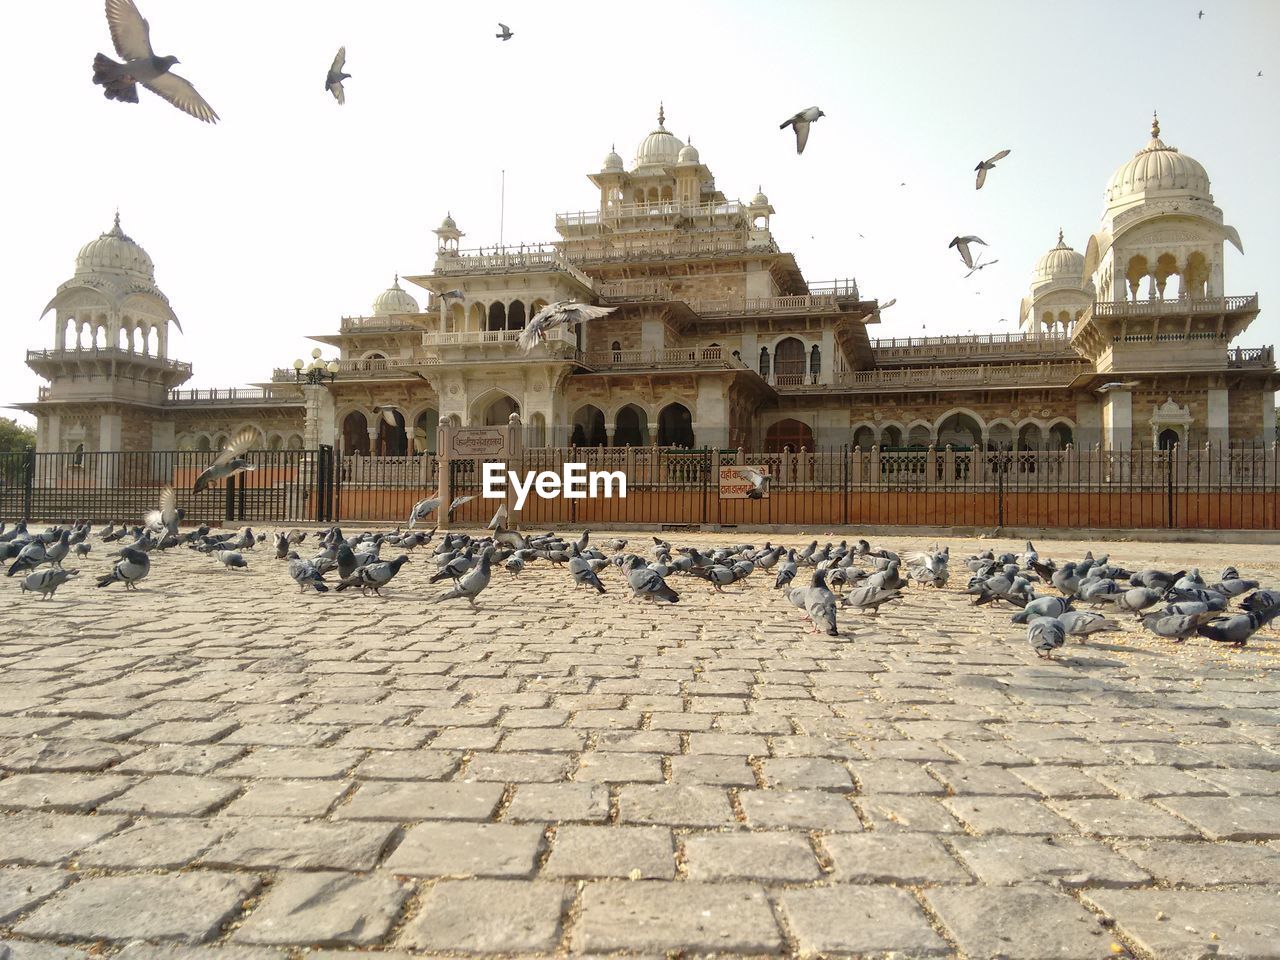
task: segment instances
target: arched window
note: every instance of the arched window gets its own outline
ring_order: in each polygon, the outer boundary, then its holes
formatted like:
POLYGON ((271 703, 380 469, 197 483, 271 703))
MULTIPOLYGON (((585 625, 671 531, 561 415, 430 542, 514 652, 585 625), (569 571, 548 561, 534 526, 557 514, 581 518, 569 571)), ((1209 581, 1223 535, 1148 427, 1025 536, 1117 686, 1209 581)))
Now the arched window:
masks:
POLYGON ((906 441, 907 447, 921 448, 925 448, 929 446, 932 441, 932 434, 930 428, 923 424, 916 424, 909 429, 906 441))
POLYGON ((211 452, 211 445, 210 438, 206 435, 201 435, 196 442, 196 450, 202 452, 211 452))
POLYGON ((897 448, 902 446, 903 435, 901 429, 895 425, 888 425, 882 429, 880 439, 882 448, 897 448))
POLYGON ((570 442, 572 446, 604 446, 607 442, 604 413, 598 407, 588 404, 578 409, 573 416, 573 425, 570 442))
POLYGON ((518 330, 523 329, 526 323, 526 319, 525 308, 523 302, 519 300, 515 300, 508 306, 506 321, 506 329, 511 330, 518 330))
POLYGON ((414 449, 417 454, 436 453, 439 422, 439 413, 434 409, 428 409, 418 414, 414 423, 414 449))
POLYGON ((647 442, 647 432, 646 417, 644 411, 634 405, 627 405, 619 410, 616 415, 613 445, 618 447, 635 446, 644 446, 647 442))
POLYGON ((978 423, 968 414, 956 413, 947 417, 939 426, 937 432, 937 446, 941 449, 950 444, 954 448, 976 448, 980 445, 981 429, 978 423))
POLYGON ((1023 424, 1019 430, 1017 447, 1022 450, 1040 450, 1044 445, 1044 438, 1040 427, 1034 423, 1023 424))
POLYGON ((782 452, 786 450, 797 452, 802 448, 811 451, 815 448, 812 431, 808 424, 792 418, 787 418, 772 424, 766 432, 766 451, 771 452, 782 452))
MULTIPOLYGON (((615 355, 620 354, 622 348, 619 340, 614 340, 611 345, 611 350, 615 355)), ((615 362, 621 359, 616 356, 614 358, 615 362)))
POLYGON ((774 363, 775 378, 778 385, 791 386, 803 384, 806 352, 802 342, 794 337, 788 337, 778 342, 775 348, 774 363))
POLYGON ((759 359, 759 374, 763 379, 768 380, 770 375, 770 359, 769 352, 767 347, 761 347, 759 359))
POLYGON ((874 429, 868 425, 863 425, 855 430, 852 439, 853 445, 861 448, 863 451, 867 451, 871 446, 875 445, 876 437, 874 429))
POLYGON ((1147 258, 1141 255, 1136 255, 1130 259, 1126 269, 1126 277, 1129 288, 1130 298, 1136 301, 1139 297, 1141 292, 1141 281, 1150 273, 1147 258))
POLYGON ((694 446, 694 435, 691 414, 687 407, 679 403, 672 403, 663 408, 659 414, 658 444, 662 446, 671 446, 689 448, 694 446))
POLYGON ((368 433, 368 420, 361 411, 353 411, 344 418, 342 432, 342 447, 343 453, 348 455, 357 454, 368 456, 370 452, 370 441, 368 433))
POLYGON ((819 345, 815 344, 811 347, 810 356, 810 378, 809 382, 815 384, 819 382, 819 377, 821 369, 821 351, 819 345))
POLYGON ((508 424, 511 413, 519 414, 519 404, 511 397, 503 395, 491 402, 485 410, 482 419, 483 426, 504 426, 508 424))
POLYGON ((1180 438, 1176 429, 1172 428, 1166 428, 1158 434, 1158 445, 1160 450, 1165 451, 1172 450, 1174 446, 1180 443, 1180 438))
POLYGON ((1069 424, 1062 422, 1058 422, 1051 427, 1048 433, 1047 445, 1050 450, 1062 450, 1073 443, 1073 430, 1069 424))
POLYGON ((395 422, 389 424, 385 415, 380 415, 378 419, 378 433, 376 454, 380 456, 401 457, 407 455, 408 449, 407 445, 406 424, 404 414, 398 409, 383 408, 383 414, 389 413, 395 422))
POLYGON ((499 331, 504 329, 506 320, 506 314, 504 305, 500 302, 495 301, 488 307, 488 320, 486 329, 492 331, 499 331))
POLYGON ((1207 296, 1206 290, 1209 270, 1204 254, 1198 251, 1194 251, 1188 257, 1184 275, 1184 281, 1181 292, 1183 296, 1193 298, 1203 298, 1207 296))

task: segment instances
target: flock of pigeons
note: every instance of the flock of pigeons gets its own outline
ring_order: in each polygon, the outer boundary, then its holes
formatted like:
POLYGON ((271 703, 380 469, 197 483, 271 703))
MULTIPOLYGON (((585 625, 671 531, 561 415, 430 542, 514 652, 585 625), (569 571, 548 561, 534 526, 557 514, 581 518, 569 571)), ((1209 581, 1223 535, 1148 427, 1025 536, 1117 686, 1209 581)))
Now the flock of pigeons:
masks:
MULTIPOLYGON (((410 560, 410 554, 433 544, 431 584, 447 584, 447 589, 427 599, 430 604, 464 599, 474 608, 500 567, 513 579, 537 562, 566 569, 575 587, 608 593, 603 579, 613 567, 633 599, 676 604, 681 598, 669 581, 677 577, 706 582, 716 594, 759 573, 772 576, 772 587, 801 611, 810 631, 838 637, 837 615, 846 610, 877 616, 882 606, 902 599, 909 588, 943 589, 950 583, 950 547, 902 554, 872 546, 866 539, 820 546, 816 539, 803 549, 742 544, 705 549, 654 538, 645 555, 629 551, 627 538, 592 544, 590 530, 571 540, 551 532, 529 536, 504 527, 501 512, 483 535, 419 530, 368 531, 347 537, 337 525, 314 533, 315 550, 309 557, 299 554, 309 533, 295 530, 274 535, 274 554, 302 592, 358 591, 379 596, 410 560), (386 547, 398 551, 392 559, 381 558, 386 547)), ((1123 629, 1112 615, 1133 614, 1147 632, 1179 643, 1196 636, 1240 647, 1280 614, 1280 591, 1264 589, 1230 567, 1208 582, 1198 571, 1127 570, 1091 553, 1060 565, 1040 555, 1029 541, 1020 554, 985 551, 963 561, 970 575, 965 592, 978 605, 1001 603, 1017 608, 1011 622, 1026 625, 1026 639, 1037 655, 1049 659, 1070 637, 1123 629)), ((153 555, 181 546, 205 554, 231 571, 248 568, 245 553, 267 542, 268 536, 248 528, 215 535, 207 524, 181 533, 182 514, 173 488, 164 489, 159 506, 135 526, 109 524, 96 535, 115 563, 95 583, 101 588, 117 583, 132 591, 150 574, 153 555)), ((82 521, 32 534, 23 521, 8 530, 0 523, 0 563, 7 564, 6 577, 23 576, 20 589, 49 598, 80 571, 63 566, 68 556, 87 557, 92 548, 90 523, 82 521)), ((415 521, 439 508, 439 500, 415 506, 415 521)))

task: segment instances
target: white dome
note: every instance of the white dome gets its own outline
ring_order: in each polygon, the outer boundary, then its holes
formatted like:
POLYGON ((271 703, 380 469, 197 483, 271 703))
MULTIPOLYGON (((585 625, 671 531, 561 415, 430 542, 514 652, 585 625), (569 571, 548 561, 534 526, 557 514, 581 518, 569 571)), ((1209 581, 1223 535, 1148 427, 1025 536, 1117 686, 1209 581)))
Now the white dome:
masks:
POLYGON ((420 312, 419 306, 415 299, 400 287, 397 276, 393 285, 380 294, 374 302, 371 315, 378 316, 385 316, 403 314, 416 314, 420 312))
POLYGON ((664 125, 665 115, 660 104, 658 127, 647 135, 637 148, 634 163, 635 168, 658 165, 665 166, 677 163, 681 149, 686 145, 666 130, 664 125))
POLYGON ((1057 244, 1042 256, 1036 264, 1034 279, 1036 283, 1062 279, 1082 280, 1084 265, 1084 256, 1065 244, 1062 231, 1060 230, 1057 244))
POLYGON ((445 218, 442 221, 439 229, 444 230, 457 230, 457 224, 451 216, 451 214, 447 214, 445 218))
POLYGON ((624 172, 624 161, 613 146, 604 160, 602 167, 602 172, 611 173, 624 172))
POLYGON ((750 203, 754 206, 769 206, 769 199, 763 192, 761 187, 758 187, 758 191, 750 203))
POLYGON ((678 164, 696 164, 700 163, 700 159, 699 152, 690 142, 680 150, 678 154, 678 164))
POLYGON ((1154 194, 1164 196, 1177 195, 1211 199, 1209 177, 1204 167, 1196 160, 1163 143, 1159 138, 1160 130, 1158 120, 1153 119, 1151 141, 1131 159, 1119 168, 1112 177, 1105 193, 1109 206, 1117 206, 1127 200, 1140 199, 1154 194))
POLYGON ((122 232, 117 212, 112 229, 81 247, 76 259, 76 276, 92 274, 127 274, 154 283, 154 266, 150 257, 142 247, 122 232))

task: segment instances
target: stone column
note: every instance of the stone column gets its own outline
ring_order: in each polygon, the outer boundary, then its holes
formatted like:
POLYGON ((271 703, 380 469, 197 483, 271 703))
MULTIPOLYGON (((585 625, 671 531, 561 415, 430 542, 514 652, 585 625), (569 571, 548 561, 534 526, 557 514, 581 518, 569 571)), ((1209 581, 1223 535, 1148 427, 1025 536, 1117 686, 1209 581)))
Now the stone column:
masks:
POLYGON ((1106 394, 1103 407, 1103 428, 1104 444, 1107 448, 1115 450, 1129 450, 1132 446, 1132 393, 1128 390, 1114 389, 1106 394))
POLYGON ((1220 387, 1212 387, 1207 390, 1207 440, 1217 446, 1226 444, 1229 438, 1228 392, 1226 388, 1220 387))
POLYGON ((1261 393, 1262 415, 1261 436, 1262 442, 1273 443, 1276 439, 1276 414, 1275 393, 1265 384, 1261 393))
POLYGON ((1078 399, 1076 409, 1076 428, 1073 440, 1076 449, 1081 450, 1091 449, 1102 441, 1103 437, 1101 404, 1090 396, 1078 399))
POLYGON ((818 382, 829 385, 833 383, 836 351, 834 333, 829 327, 823 330, 820 346, 822 363, 818 382))

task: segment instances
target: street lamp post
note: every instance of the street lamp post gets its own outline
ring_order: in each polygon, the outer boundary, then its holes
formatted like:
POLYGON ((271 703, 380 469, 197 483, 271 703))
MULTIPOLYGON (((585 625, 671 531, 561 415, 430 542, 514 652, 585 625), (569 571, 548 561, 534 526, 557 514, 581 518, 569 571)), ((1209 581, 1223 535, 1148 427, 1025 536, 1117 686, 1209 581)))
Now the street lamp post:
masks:
POLYGON ((312 360, 310 364, 306 364, 302 359, 295 359, 293 366, 296 382, 311 385, 319 385, 326 381, 334 381, 339 368, 337 360, 331 360, 326 363, 320 358, 321 350, 317 348, 312 351, 312 360))

